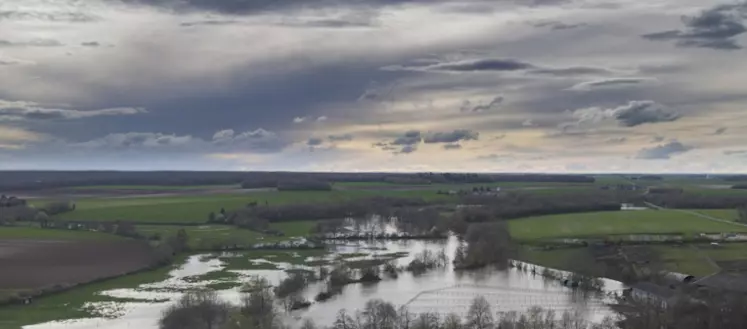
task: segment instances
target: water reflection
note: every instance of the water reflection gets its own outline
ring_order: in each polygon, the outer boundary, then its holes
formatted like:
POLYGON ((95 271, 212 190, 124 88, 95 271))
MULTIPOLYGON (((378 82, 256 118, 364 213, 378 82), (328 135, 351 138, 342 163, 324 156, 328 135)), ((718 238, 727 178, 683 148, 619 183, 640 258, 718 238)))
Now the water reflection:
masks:
MULTIPOLYGON (((515 269, 500 271, 488 269, 468 272, 454 272, 450 261, 447 267, 416 276, 409 273, 403 273, 396 279, 388 279, 372 284, 353 284, 345 286, 342 293, 324 302, 314 303, 307 309, 293 312, 286 318, 290 325, 298 325, 301 318, 310 318, 319 324, 328 325, 332 323, 338 310, 345 308, 350 311, 362 308, 369 299, 379 298, 397 305, 408 305, 413 312, 433 311, 445 313, 452 312, 461 313, 466 311, 470 302, 475 296, 482 295, 491 303, 494 312, 503 311, 523 311, 534 305, 560 312, 570 309, 580 310, 591 320, 597 320, 608 314, 601 297, 580 293, 563 286, 556 281, 544 279, 541 275, 515 269)), ((144 285, 137 289, 120 289, 101 293, 108 296, 169 301, 153 303, 121 303, 120 317, 113 319, 89 319, 55 322, 24 327, 24 329, 90 329, 97 328, 120 329, 129 328, 156 329, 162 311, 182 295, 177 291, 168 291, 169 288, 185 288, 196 284, 187 282, 183 278, 223 269, 220 261, 193 255, 182 268, 170 272, 171 278, 159 283, 144 285)), ((435 241, 406 240, 402 241, 348 242, 339 244, 332 247, 336 253, 348 253, 367 252, 370 258, 396 252, 409 252, 409 256, 396 259, 397 265, 406 266, 416 254, 426 249, 437 252, 443 249, 451 259, 458 244, 457 238, 451 237, 447 240, 435 241)), ((241 274, 240 280, 246 281, 249 275, 261 275, 275 285, 287 275, 283 270, 244 270, 235 272, 241 274)), ((238 288, 218 292, 220 296, 228 301, 237 303, 241 300, 238 288)), ((324 284, 315 282, 304 291, 304 296, 312 301, 317 293, 325 289, 324 284)), ((605 289, 618 290, 622 288, 619 282, 606 280, 605 289)), ((542 268, 537 267, 537 273, 541 273, 542 268)))

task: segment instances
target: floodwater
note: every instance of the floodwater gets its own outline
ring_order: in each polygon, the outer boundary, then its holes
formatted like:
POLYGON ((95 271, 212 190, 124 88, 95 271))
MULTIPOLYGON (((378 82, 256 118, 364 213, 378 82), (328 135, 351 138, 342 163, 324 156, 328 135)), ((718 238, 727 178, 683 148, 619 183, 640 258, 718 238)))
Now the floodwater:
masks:
MULTIPOLYGON (((407 305, 412 312, 465 313, 473 297, 481 295, 488 300, 494 311, 523 311, 534 305, 554 309, 559 313, 566 310, 575 310, 583 313, 591 320, 598 320, 611 313, 603 304, 605 298, 582 293, 562 286, 559 282, 517 269, 499 271, 490 269, 466 272, 458 272, 448 267, 431 271, 419 276, 403 273, 396 279, 386 278, 379 283, 347 285, 341 294, 321 303, 314 303, 307 309, 294 312, 285 318, 289 325, 297 326, 301 319, 310 318, 320 325, 330 325, 339 310, 344 308, 351 312, 362 308, 368 300, 377 298, 399 305, 407 305)), ((142 286, 138 289, 122 289, 102 292, 102 294, 117 297, 143 299, 151 302, 125 303, 93 303, 89 305, 108 317, 77 320, 59 321, 28 326, 23 329, 91 329, 96 328, 119 329, 131 328, 144 329, 156 329, 161 312, 182 295, 172 288, 194 287, 211 283, 207 282, 189 283, 183 278, 223 269, 220 261, 196 255, 191 257, 184 266, 170 273, 170 278, 162 282, 142 286)), ((404 251, 410 252, 410 256, 398 259, 398 264, 405 265, 419 252, 426 249, 437 251, 444 250, 450 258, 459 243, 452 237, 445 241, 391 241, 371 243, 347 243, 333 247, 337 253, 367 252, 371 255, 404 251)), ((282 270, 253 270, 235 271, 242 275, 241 280, 247 280, 249 275, 261 275, 275 285, 287 275, 282 270)), ((219 292, 220 296, 228 301, 239 303, 240 292, 236 288, 219 292)), ((321 284, 315 284, 308 287, 304 294, 310 301, 323 288, 321 284)), ((618 291, 623 288, 618 281, 605 280, 605 290, 618 291)), ((280 264, 280 268, 290 268, 291 264, 280 264)), ((537 273, 541 273, 542 268, 537 266, 537 273)))

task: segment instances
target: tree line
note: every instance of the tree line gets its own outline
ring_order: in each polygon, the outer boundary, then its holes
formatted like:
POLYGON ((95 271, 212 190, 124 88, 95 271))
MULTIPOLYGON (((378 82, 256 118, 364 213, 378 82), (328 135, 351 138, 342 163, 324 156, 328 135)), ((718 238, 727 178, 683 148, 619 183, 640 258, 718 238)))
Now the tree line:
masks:
MULTIPOLYGON (((303 321, 301 328, 306 329, 328 328, 333 329, 588 329, 613 329, 618 328, 613 318, 606 318, 600 323, 589 323, 582 312, 565 311, 560 314, 553 310, 534 306, 525 312, 494 312, 489 302, 483 297, 478 296, 473 300, 464 316, 453 313, 443 314, 431 312, 421 313, 414 313, 405 306, 397 306, 379 299, 368 300, 363 309, 352 312, 342 309, 338 311, 333 323, 318 325, 308 318, 303 321)), ((243 294, 239 305, 232 305, 221 300, 214 291, 200 290, 187 292, 177 303, 164 311, 159 322, 159 329, 284 329, 289 327, 282 322, 282 310, 278 307, 275 299, 278 289, 272 289, 265 279, 253 278, 242 290, 243 294)), ((649 329, 654 327, 642 327, 639 329, 649 329)))

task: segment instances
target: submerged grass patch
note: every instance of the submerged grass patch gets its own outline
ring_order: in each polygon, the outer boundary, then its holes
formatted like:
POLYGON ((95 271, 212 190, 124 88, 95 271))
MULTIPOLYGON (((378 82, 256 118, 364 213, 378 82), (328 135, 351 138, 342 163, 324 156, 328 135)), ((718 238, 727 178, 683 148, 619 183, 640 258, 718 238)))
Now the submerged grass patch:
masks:
POLYGON ((224 269, 220 271, 215 271, 209 272, 205 274, 193 276, 185 277, 184 281, 192 283, 197 282, 207 281, 222 280, 235 280, 239 278, 238 273, 230 272, 224 269))
POLYGON ((117 289, 134 288, 142 284, 158 282, 167 279, 171 270, 183 264, 187 255, 182 255, 170 266, 166 266, 153 270, 81 286, 69 291, 36 299, 30 305, 13 305, 0 308, 0 329, 10 328, 15 329, 27 325, 63 319, 73 319, 89 317, 91 313, 83 308, 86 302, 101 302, 112 301, 113 297, 97 294, 102 291, 117 289))
POLYGON ((254 250, 228 254, 220 256, 220 260, 224 262, 227 270, 267 269, 275 269, 279 268, 273 263, 287 263, 295 265, 308 265, 305 260, 310 257, 320 257, 326 255, 328 251, 321 249, 298 249, 294 250, 254 250), (269 262, 257 262, 260 258, 269 262))

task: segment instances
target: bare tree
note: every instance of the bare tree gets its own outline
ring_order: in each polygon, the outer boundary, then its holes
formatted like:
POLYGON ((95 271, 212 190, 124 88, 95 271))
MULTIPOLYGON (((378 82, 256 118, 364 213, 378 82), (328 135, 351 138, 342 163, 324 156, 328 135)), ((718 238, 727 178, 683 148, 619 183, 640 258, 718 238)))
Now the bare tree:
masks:
POLYGON ((485 329, 492 328, 493 324, 493 317, 490 305, 486 299, 481 296, 477 296, 472 302, 469 308, 466 321, 466 328, 471 329, 485 329))
POLYGON ((228 321, 232 308, 227 303, 220 301, 217 295, 214 291, 199 290, 188 292, 174 305, 165 310, 159 324, 159 329, 221 329, 228 321))
POLYGON ((349 315, 345 309, 341 309, 337 314, 335 321, 332 327, 334 329, 356 329, 355 322, 353 318, 349 315))

